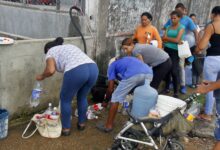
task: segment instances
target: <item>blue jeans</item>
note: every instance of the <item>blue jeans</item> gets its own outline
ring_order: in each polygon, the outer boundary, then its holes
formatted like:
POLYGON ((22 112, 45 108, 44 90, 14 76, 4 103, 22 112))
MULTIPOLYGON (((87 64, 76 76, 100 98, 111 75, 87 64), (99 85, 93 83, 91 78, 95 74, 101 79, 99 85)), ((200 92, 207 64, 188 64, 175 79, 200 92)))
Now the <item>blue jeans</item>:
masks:
MULTIPOLYGON (((216 81, 218 72, 220 72, 220 56, 208 56, 205 58, 204 67, 204 79, 207 80, 212 81, 216 81)), ((210 93, 206 94, 205 112, 205 114, 210 115, 214 114, 213 113, 213 108, 215 100, 213 96, 213 92, 208 92, 210 93)))
POLYGON ((70 70, 64 73, 63 82, 60 95, 61 105, 61 115, 62 127, 65 128, 70 128, 71 126, 71 116, 72 112, 71 103, 75 95, 77 95, 77 102, 78 114, 79 118, 78 119, 78 123, 82 123, 86 121, 87 118, 86 115, 88 105, 87 100, 87 96, 90 91, 91 88, 95 85, 98 75, 98 69, 97 65, 93 63, 88 63, 90 64, 84 64, 70 70))
POLYGON ((181 86, 185 86, 186 85, 185 80, 185 58, 179 58, 179 67, 180 71, 179 69, 179 74, 180 78, 179 76, 180 80, 180 84, 181 86))
MULTIPOLYGON (((220 89, 214 91, 214 96, 216 100, 216 124, 214 134, 217 141, 220 141, 220 89)), ((217 78, 218 81, 220 78, 220 73, 219 71, 217 78)))

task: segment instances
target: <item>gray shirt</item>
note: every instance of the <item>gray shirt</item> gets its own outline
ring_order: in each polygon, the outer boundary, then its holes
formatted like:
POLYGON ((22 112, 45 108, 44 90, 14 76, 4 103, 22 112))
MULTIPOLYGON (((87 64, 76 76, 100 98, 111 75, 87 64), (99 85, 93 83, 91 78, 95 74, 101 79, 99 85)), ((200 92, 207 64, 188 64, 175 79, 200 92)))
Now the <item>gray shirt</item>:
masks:
POLYGON ((136 44, 133 50, 132 55, 134 56, 138 56, 136 55, 141 54, 143 58, 143 61, 147 64, 153 67, 154 67, 166 61, 169 57, 169 55, 163 50, 154 46, 145 44, 136 44))

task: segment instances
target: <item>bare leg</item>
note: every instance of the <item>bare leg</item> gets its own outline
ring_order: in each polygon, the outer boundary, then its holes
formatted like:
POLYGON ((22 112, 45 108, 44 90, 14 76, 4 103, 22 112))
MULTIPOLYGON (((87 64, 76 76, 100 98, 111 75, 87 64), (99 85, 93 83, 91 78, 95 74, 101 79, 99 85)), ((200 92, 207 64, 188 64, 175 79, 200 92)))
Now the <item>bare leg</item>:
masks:
POLYGON ((111 129, 113 128, 113 124, 115 117, 116 116, 119 104, 118 102, 114 103, 111 103, 111 104, 108 116, 107 121, 105 125, 106 128, 111 129))

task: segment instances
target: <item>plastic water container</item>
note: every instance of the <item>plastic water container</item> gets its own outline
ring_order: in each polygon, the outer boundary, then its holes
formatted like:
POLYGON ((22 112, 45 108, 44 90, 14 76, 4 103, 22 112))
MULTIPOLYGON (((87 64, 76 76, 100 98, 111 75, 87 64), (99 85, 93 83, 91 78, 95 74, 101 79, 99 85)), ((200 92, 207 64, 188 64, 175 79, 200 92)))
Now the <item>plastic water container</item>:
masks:
POLYGON ((8 118, 9 114, 7 110, 5 109, 0 109, 0 139, 3 139, 7 137, 8 133, 8 118))
POLYGON ((150 87, 150 80, 145 80, 145 84, 136 88, 134 91, 133 102, 132 106, 131 113, 133 116, 138 118, 145 117, 147 116, 151 108, 153 108, 156 104, 158 96, 158 93, 154 88, 150 87))
POLYGON ((37 107, 38 106, 40 102, 40 98, 42 93, 42 87, 41 82, 37 81, 36 81, 33 89, 32 92, 30 99, 30 106, 33 107, 37 107))

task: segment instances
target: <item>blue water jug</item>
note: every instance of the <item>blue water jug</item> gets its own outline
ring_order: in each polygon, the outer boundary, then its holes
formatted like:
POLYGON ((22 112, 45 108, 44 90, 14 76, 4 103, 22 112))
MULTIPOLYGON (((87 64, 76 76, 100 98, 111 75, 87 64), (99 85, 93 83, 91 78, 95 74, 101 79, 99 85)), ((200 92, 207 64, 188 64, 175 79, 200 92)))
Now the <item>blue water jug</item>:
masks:
POLYGON ((136 88, 135 88, 134 92, 133 101, 131 112, 132 115, 138 118, 142 117, 146 117, 148 114, 151 108, 153 108, 156 104, 158 96, 158 92, 153 88, 150 85, 150 80, 145 79, 145 84, 136 88))

